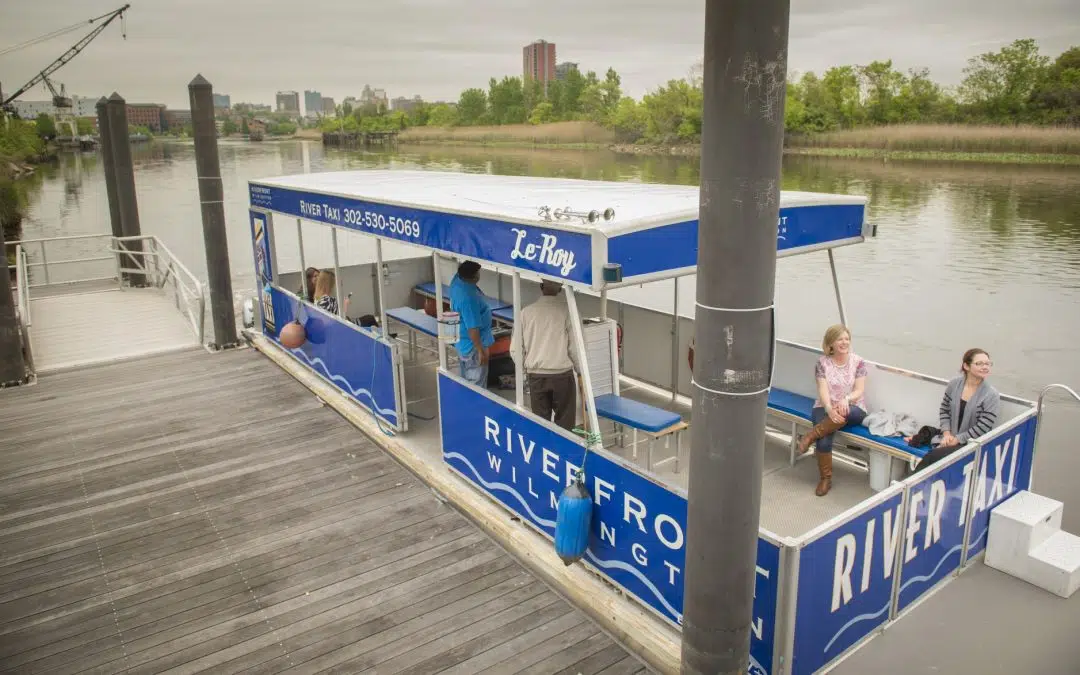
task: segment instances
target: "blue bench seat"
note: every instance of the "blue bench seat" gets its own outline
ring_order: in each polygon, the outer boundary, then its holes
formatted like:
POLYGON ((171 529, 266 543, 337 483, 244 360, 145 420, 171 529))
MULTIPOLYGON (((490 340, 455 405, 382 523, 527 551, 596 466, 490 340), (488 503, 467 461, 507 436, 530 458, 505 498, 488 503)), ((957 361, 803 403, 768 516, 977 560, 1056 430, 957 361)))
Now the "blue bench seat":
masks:
POLYGON ((630 399, 612 394, 605 394, 595 398, 595 404, 597 415, 632 428, 652 433, 656 433, 667 429, 683 420, 679 414, 630 399))
MULTIPOLYGON (((771 409, 797 417, 809 422, 813 405, 813 398, 780 389, 774 388, 769 391, 768 405, 771 409)), ((929 447, 914 448, 908 445, 902 437, 889 437, 872 435, 866 426, 849 424, 840 431, 844 433, 921 458, 929 452, 929 447)))
POLYGON ((512 305, 504 308, 494 309, 492 313, 493 318, 508 324, 513 324, 514 320, 514 310, 512 305))
MULTIPOLYGON (((427 282, 425 283, 416 285, 414 289, 417 293, 423 296, 432 298, 436 298, 436 290, 434 282, 427 282)), ((483 297, 492 311, 503 309, 513 305, 506 301, 499 300, 490 296, 484 295, 483 297)), ((444 302, 449 302, 450 292, 449 286, 444 284, 443 287, 443 296, 444 302)))
POLYGON ((387 310, 386 312, 387 316, 407 326, 412 329, 433 337, 438 337, 438 323, 436 319, 428 315, 423 311, 408 307, 400 307, 387 310))

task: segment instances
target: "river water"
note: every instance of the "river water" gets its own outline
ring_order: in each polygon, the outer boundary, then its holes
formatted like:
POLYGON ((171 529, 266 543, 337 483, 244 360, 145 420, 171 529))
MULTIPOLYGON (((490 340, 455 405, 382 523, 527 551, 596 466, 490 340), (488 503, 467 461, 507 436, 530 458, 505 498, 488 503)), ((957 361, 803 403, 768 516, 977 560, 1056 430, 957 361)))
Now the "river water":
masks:
MULTIPOLYGON (((867 358, 945 377, 956 371, 962 351, 974 345, 989 350, 995 363, 994 381, 1001 391, 1032 398, 1050 381, 1080 387, 1080 175, 1078 168, 893 162, 788 156, 783 163, 783 189, 867 195, 878 236, 869 243, 836 251, 839 275, 856 351, 867 358)), ((325 149, 317 141, 256 142, 220 141, 234 290, 248 290, 254 283, 246 212, 248 179, 295 173, 367 168, 408 168, 629 181, 697 184, 699 173, 697 158, 616 155, 605 151, 518 150, 448 147, 402 147, 382 153, 325 149)), ((206 277, 193 147, 190 143, 166 142, 133 147, 142 232, 160 237, 197 275, 206 277)), ((29 203, 21 234, 25 238, 110 231, 102 165, 95 154, 67 156, 28 183, 29 203)), ((816 345, 824 327, 838 319, 825 253, 780 260, 777 273, 779 336, 816 345)), ((1080 414, 1075 406, 1056 405, 1049 413, 1055 452, 1072 452, 1080 429, 1080 414)), ((305 228, 305 246, 309 264, 330 265, 329 237, 324 227, 305 228)), ((1061 497, 1074 490, 1079 478, 1054 476, 1039 461, 1047 492, 1061 497)), ((342 252, 343 263, 369 259, 370 249, 361 237, 348 237, 342 252)), ((298 266, 294 234, 278 234, 279 255, 285 267, 298 266)), ((642 304, 655 307, 670 303, 670 290, 645 288, 638 293, 642 304)), ((693 283, 683 283, 682 307, 692 307, 693 283)), ((417 255, 401 247, 394 255, 417 255)))

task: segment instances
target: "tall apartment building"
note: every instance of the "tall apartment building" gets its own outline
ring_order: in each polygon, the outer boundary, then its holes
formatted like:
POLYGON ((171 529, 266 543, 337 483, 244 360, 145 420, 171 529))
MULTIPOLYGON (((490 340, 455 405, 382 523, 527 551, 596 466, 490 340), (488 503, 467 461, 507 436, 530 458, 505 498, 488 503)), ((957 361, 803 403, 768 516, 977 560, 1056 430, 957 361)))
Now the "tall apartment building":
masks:
POLYGON ((214 93, 213 96, 213 105, 215 109, 219 111, 223 110, 227 110, 231 108, 231 95, 214 93))
POLYGON ((546 94, 548 82, 555 78, 556 66, 556 45, 543 40, 539 40, 523 48, 523 70, 525 79, 531 79, 541 82, 546 94))
POLYGON ((322 105, 322 114, 332 116, 336 115, 336 107, 334 99, 331 97, 322 97, 321 101, 322 105))
POLYGON ((291 113, 300 114, 300 109, 299 94, 295 91, 279 91, 276 95, 276 112, 291 113))
POLYGON ((322 113, 322 95, 320 91, 304 90, 304 111, 305 115, 310 117, 318 115, 322 113))

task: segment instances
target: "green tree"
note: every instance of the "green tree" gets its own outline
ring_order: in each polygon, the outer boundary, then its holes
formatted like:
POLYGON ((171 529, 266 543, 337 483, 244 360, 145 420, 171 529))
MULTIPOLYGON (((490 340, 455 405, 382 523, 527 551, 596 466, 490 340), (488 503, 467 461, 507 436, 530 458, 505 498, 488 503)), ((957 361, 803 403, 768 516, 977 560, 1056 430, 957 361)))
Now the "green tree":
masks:
POLYGON ((443 127, 452 127, 459 125, 459 114, 456 106, 444 103, 433 105, 428 115, 428 126, 443 127))
POLYGON ((579 102, 582 114, 588 119, 599 124, 603 124, 607 122, 609 112, 604 103, 603 92, 599 83, 594 84, 588 84, 582 92, 579 102))
POLYGON ((95 127, 92 119, 80 117, 76 119, 76 129, 78 136, 93 135, 95 127))
POLYGON ((1028 105, 1040 123, 1080 125, 1080 46, 1075 46, 1062 53, 1046 71, 1033 91, 1028 105))
POLYGON ((42 138, 47 140, 51 140, 57 136, 57 129, 54 121, 48 114, 42 113, 37 116, 35 121, 37 134, 42 138))
MULTIPOLYGON (((588 83, 585 76, 577 69, 570 69, 563 81, 557 81, 549 84, 549 88, 554 84, 558 83, 559 96, 557 100, 553 100, 556 112, 560 119, 568 120, 575 119, 576 115, 581 112, 581 96, 588 83)), ((592 73, 592 81, 596 79, 595 73, 592 73)), ((549 92, 549 101, 551 97, 549 92)))
POLYGON ((246 117, 243 117, 241 122, 240 129, 240 133, 244 135, 250 135, 250 130, 248 120, 246 117))
POLYGON ((464 90, 460 96, 458 105, 459 123, 463 125, 475 125, 481 123, 487 112, 487 97, 485 93, 482 89, 474 88, 464 90))
POLYGON ((646 137, 650 142, 659 143, 691 142, 700 139, 703 99, 702 90, 683 79, 669 81, 667 85, 643 97, 642 103, 647 115, 646 137))
POLYGON ((622 95, 621 88, 621 78, 613 68, 609 67, 606 73, 604 81, 600 85, 603 101, 603 106, 609 113, 613 113, 619 104, 622 95))
POLYGON ((610 119, 610 127, 615 133, 618 140, 622 142, 636 142, 645 136, 648 125, 647 111, 632 98, 626 97, 620 99, 610 119))
POLYGON ((893 69, 891 60, 885 61, 874 61, 868 65, 859 67, 859 74, 863 82, 865 94, 865 110, 868 121, 875 124, 889 124, 901 121, 899 110, 895 105, 895 101, 907 79, 903 74, 893 69))
POLYGON ((537 105, 545 100, 544 90, 542 84, 537 80, 530 77, 525 79, 523 83, 523 103, 525 108, 526 116, 530 118, 534 110, 537 105))
POLYGON ((936 83, 932 81, 928 69, 910 70, 893 103, 900 121, 907 123, 944 122, 949 123, 958 121, 956 101, 936 83))
POLYGON ((535 106, 529 119, 529 123, 536 125, 552 122, 557 120, 553 104, 549 101, 544 100, 535 106))
POLYGON ((861 93, 856 68, 850 65, 830 68, 826 71, 821 81, 824 97, 825 111, 834 126, 845 128, 851 128, 865 121, 865 117, 861 102, 861 93))
POLYGON ((501 81, 491 78, 489 82, 488 105, 491 124, 518 124, 526 122, 526 111, 524 90, 521 78, 517 77, 504 77, 501 81))
POLYGON ((222 131, 222 136, 228 136, 236 133, 238 130, 236 123, 231 119, 227 119, 223 122, 222 131))
POLYGON ((429 104, 422 102, 418 102, 407 112, 407 126, 424 126, 428 125, 431 108, 429 104))
POLYGON ((974 117, 981 120, 1002 123, 1014 123, 1026 118, 1027 104, 1040 81, 1044 79, 1050 59, 1039 54, 1039 49, 1035 40, 1029 38, 1017 40, 995 53, 989 52, 969 59, 959 91, 963 102, 969 106, 974 117))

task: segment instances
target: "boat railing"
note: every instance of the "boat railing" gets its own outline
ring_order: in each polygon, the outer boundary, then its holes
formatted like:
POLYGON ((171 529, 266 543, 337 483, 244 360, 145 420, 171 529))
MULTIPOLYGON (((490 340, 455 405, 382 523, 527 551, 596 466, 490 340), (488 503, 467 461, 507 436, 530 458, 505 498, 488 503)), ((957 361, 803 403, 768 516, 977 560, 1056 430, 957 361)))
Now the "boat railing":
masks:
POLYGON ((118 273, 144 276, 148 284, 172 293, 176 307, 187 319, 193 332, 201 344, 205 344, 205 331, 206 297, 204 285, 171 251, 168 247, 155 236, 131 236, 127 237, 114 237, 110 252, 116 256, 118 273), (141 242, 143 246, 130 246, 136 242, 141 242))
POLYGON ((1039 435, 1043 427, 1042 420, 1045 403, 1045 398, 1048 393, 1054 390, 1059 390, 1064 392, 1076 401, 1080 403, 1080 394, 1069 386, 1061 383, 1053 383, 1046 386, 1041 390, 1037 400, 1036 411, 1037 422, 1035 434, 1033 453, 1036 453, 1032 459, 1032 465, 1030 485, 1030 489, 1034 491, 1035 475, 1035 458, 1039 447, 1038 443, 1039 435))

